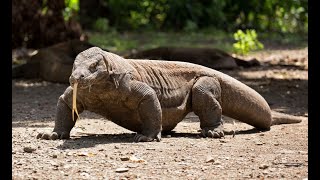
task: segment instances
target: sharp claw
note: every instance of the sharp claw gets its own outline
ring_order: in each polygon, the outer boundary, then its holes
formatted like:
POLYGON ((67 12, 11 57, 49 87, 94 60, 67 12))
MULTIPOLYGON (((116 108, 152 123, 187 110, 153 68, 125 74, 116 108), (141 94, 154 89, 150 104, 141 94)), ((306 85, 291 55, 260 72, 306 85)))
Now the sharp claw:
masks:
POLYGON ((38 139, 51 140, 62 139, 66 139, 70 138, 70 134, 65 132, 61 133, 62 134, 55 132, 51 132, 53 133, 39 133, 36 138, 38 139))
POLYGON ((220 136, 217 132, 213 132, 213 138, 220 138, 220 136))
POLYGON ((41 138, 42 139, 49 140, 49 134, 45 133, 44 133, 41 138))
POLYGON ((204 129, 201 131, 201 133, 202 137, 206 137, 206 133, 204 129))
MULTIPOLYGON (((136 134, 134 138, 134 142, 149 142, 153 140, 153 138, 148 137, 141 134, 136 134)), ((161 139, 161 137, 159 138, 160 137, 156 137, 157 141, 159 142, 161 139)))
POLYGON ((59 135, 57 133, 53 132, 50 136, 50 140, 55 140, 59 138, 59 135))
POLYGON ((134 136, 134 142, 138 142, 139 136, 141 135, 137 134, 134 136))
POLYGON ((203 129, 202 131, 201 129, 201 134, 203 137, 218 138, 224 137, 224 132, 222 131, 209 130, 203 129))
POLYGON ((38 139, 40 139, 42 137, 43 133, 39 133, 36 137, 38 139))
POLYGON ((211 138, 214 138, 215 134, 215 133, 210 130, 207 132, 207 136, 211 138))
POLYGON ((159 133, 156 137, 156 141, 159 142, 161 141, 161 133, 159 133))

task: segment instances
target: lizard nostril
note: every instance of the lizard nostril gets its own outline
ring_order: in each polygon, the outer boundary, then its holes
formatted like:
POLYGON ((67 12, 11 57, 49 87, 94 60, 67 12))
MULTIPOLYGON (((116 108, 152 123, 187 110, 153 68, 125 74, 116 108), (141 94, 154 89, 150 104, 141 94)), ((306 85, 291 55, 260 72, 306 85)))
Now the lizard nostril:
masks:
POLYGON ((84 78, 84 77, 83 73, 81 76, 80 74, 80 79, 84 78))

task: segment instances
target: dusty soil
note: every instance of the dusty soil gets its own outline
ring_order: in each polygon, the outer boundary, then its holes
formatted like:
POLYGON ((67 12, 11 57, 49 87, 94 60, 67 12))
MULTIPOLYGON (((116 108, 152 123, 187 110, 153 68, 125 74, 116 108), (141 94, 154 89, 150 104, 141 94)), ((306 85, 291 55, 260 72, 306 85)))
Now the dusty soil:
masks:
MULTIPOLYGON (((52 131, 54 124, 55 109, 58 98, 68 85, 51 83, 35 79, 31 80, 15 79, 12 83, 12 173, 13 179, 304 179, 308 177, 308 119, 298 124, 282 125, 273 126, 270 131, 262 132, 257 131, 251 126, 238 122, 234 125, 226 122, 226 130, 237 129, 235 137, 228 135, 221 139, 200 138, 199 133, 199 119, 192 113, 174 129, 174 133, 164 136, 161 142, 137 143, 132 142, 134 133, 116 125, 100 116, 87 112, 80 114, 81 118, 71 132, 71 139, 51 141, 35 139, 37 134, 44 131, 52 131)), ((256 68, 222 71, 240 80, 262 94, 274 110, 294 115, 308 116, 308 49, 294 50, 266 51, 250 55, 244 58, 257 57, 264 65, 256 68)))

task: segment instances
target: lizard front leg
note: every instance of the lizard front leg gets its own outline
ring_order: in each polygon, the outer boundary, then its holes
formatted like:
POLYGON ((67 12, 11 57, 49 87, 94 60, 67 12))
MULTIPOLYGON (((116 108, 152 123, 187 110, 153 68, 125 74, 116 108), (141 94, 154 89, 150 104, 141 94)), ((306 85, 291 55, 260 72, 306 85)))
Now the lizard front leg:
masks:
POLYGON ((135 81, 136 82, 131 83, 131 90, 134 94, 134 96, 137 96, 141 98, 139 98, 138 111, 140 119, 142 122, 141 132, 137 133, 133 140, 136 142, 147 142, 152 141, 155 139, 158 141, 162 140, 161 139, 162 121, 162 112, 160 103, 157 97, 156 93, 151 87, 144 83, 135 81))
MULTIPOLYGON (((68 139, 70 136, 70 132, 73 127, 74 127, 76 120, 78 117, 75 112, 75 115, 74 113, 75 121, 72 120, 72 108, 71 110, 72 104, 72 88, 70 87, 68 88, 67 88, 64 94, 60 96, 58 101, 57 106, 55 121, 55 126, 52 132, 50 133, 44 133, 42 132, 37 135, 37 138, 50 140, 61 139, 68 139)), ((77 108, 80 114, 83 110, 81 104, 77 103, 77 108)))

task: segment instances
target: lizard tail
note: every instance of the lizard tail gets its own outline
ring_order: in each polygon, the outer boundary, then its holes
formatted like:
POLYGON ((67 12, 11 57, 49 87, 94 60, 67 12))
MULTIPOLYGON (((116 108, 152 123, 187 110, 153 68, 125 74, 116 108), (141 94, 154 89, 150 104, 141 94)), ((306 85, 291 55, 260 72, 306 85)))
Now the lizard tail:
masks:
POLYGON ((299 116, 295 116, 291 115, 278 112, 274 111, 271 112, 272 116, 272 125, 284 124, 288 124, 299 123, 303 120, 307 119, 307 117, 299 116))

